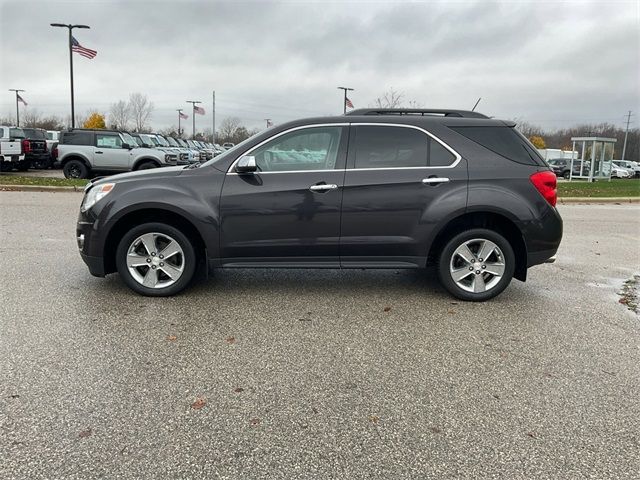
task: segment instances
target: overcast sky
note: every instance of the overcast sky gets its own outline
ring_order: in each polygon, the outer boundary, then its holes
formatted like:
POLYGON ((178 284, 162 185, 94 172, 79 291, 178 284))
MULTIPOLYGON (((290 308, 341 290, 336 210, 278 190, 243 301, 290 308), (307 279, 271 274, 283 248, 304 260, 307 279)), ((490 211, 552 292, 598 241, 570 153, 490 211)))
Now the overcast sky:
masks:
POLYGON ((248 127, 263 127, 265 117, 279 123, 299 117, 342 113, 342 97, 337 85, 356 88, 349 96, 356 107, 369 107, 383 91, 393 88, 424 107, 469 108, 482 96, 478 111, 501 118, 522 119, 549 128, 587 122, 609 122, 621 125, 628 109, 640 115, 640 2, 533 1, 487 2, 319 2, 107 1, 0 1, 0 117, 15 113, 14 97, 8 88, 22 88, 29 107, 45 114, 69 115, 69 70, 66 30, 49 27, 50 22, 89 24, 92 30, 75 30, 80 44, 99 52, 93 61, 74 54, 76 112, 92 109, 107 113, 111 104, 133 92, 146 93, 156 106, 150 123, 158 129, 177 124, 175 108, 190 108, 184 100, 203 100, 207 115, 196 117, 200 128, 211 127, 211 91, 216 90, 218 124, 226 116, 239 116, 248 127))

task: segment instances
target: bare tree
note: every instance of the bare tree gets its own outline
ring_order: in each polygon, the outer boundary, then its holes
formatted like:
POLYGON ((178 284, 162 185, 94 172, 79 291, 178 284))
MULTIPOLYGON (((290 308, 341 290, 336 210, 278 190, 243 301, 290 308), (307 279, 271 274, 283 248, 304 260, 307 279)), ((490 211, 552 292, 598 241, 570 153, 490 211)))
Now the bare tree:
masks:
POLYGON ((233 138, 237 130, 242 127, 241 120, 237 117, 227 117, 222 120, 218 129, 217 135, 220 140, 226 142, 233 138))
POLYGON ((41 115, 39 111, 35 109, 24 108, 20 116, 21 118, 21 126, 31 128, 38 128, 38 125, 41 119, 41 115))
POLYGON ((131 118, 131 112, 128 104, 123 99, 117 102, 112 104, 110 108, 109 123, 113 128, 123 130, 127 130, 129 122, 131 118))
POLYGON ((146 123, 149 119, 154 108, 153 102, 149 101, 146 95, 139 93, 130 94, 128 106, 130 113, 135 125, 135 131, 144 131, 146 123))
POLYGON ((396 91, 392 87, 388 91, 384 92, 382 96, 378 97, 374 102, 374 106, 377 108, 396 108, 401 107, 403 103, 404 93, 396 91))

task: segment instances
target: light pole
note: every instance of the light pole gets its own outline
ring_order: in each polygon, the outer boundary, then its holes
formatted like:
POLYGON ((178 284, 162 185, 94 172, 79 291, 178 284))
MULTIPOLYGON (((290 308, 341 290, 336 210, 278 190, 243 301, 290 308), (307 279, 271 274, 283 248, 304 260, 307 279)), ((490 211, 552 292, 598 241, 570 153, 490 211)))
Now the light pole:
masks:
POLYGON ((26 90, 18 89, 9 89, 9 91, 13 91, 15 92, 16 102, 16 126, 19 127, 19 106, 18 104, 20 96, 19 97, 19 92, 23 92, 26 90))
POLYGON ((340 89, 344 91, 343 109, 343 113, 346 114, 347 100, 347 93, 348 91, 352 91, 354 90, 353 88, 345 87, 338 87, 336 88, 340 89))
POLYGON ((200 101, 186 101, 186 103, 191 103, 193 108, 192 109, 193 132, 192 140, 193 138, 194 140, 196 131, 195 128, 195 115, 196 105, 203 102, 200 101))
POLYGON ((74 92, 73 69, 72 44, 72 31, 74 28, 89 29, 90 27, 86 25, 79 25, 56 23, 49 24, 53 27, 63 27, 68 28, 68 47, 69 51, 70 71, 71 100, 71 127, 74 129, 75 125, 74 92))

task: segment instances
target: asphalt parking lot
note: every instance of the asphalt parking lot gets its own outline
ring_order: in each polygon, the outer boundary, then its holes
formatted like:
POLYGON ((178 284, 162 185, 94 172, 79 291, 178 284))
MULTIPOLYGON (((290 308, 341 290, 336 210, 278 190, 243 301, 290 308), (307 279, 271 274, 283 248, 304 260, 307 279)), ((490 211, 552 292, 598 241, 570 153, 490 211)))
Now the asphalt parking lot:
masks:
POLYGON ((640 205, 562 205, 566 234, 556 262, 531 269, 528 283, 514 282, 500 297, 486 304, 464 304, 446 295, 432 275, 414 271, 222 270, 178 297, 162 299, 143 298, 127 290, 115 274, 105 279, 92 278, 77 254, 74 231, 81 194, 0 192, 0 478, 443 478, 638 478, 640 463, 640 318, 618 301, 622 282, 640 272, 640 205))

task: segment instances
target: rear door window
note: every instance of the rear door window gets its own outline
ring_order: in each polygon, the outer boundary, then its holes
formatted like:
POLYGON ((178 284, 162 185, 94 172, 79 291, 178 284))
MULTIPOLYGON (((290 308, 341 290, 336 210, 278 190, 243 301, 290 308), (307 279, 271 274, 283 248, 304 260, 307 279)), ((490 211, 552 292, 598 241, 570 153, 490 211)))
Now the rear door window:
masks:
POLYGON ((432 166, 439 166, 444 167, 452 165, 456 159, 455 155, 437 141, 433 139, 424 132, 414 128, 390 126, 355 126, 355 169, 372 168, 416 168, 432 166))
POLYGON ((501 156, 517 163, 533 165, 544 165, 543 159, 529 142, 512 127, 502 126, 482 126, 480 127, 450 127, 451 129, 475 142, 485 148, 501 156))

